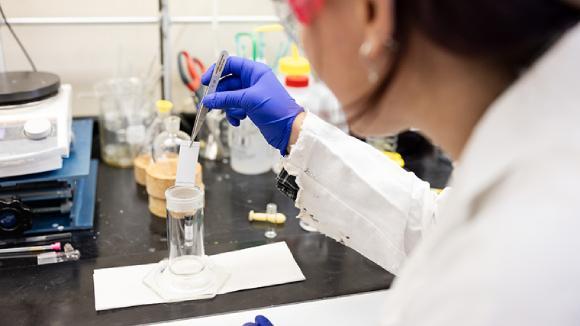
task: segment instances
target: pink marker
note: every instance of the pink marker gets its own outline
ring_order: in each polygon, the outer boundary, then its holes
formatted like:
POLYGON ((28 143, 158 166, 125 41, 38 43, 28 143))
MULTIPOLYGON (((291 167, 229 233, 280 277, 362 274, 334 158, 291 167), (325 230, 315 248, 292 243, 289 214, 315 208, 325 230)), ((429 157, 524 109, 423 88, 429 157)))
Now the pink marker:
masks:
POLYGON ((38 246, 21 247, 0 249, 0 254, 9 253, 31 252, 36 251, 60 251, 61 249, 61 244, 60 242, 56 242, 50 245, 38 246))

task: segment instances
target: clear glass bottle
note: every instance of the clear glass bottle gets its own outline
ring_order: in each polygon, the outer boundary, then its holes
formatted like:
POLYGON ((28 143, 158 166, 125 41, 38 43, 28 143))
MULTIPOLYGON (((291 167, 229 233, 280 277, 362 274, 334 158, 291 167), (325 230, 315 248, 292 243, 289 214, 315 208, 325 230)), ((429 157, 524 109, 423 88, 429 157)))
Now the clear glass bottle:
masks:
POLYGON ((157 135, 159 135, 164 129, 164 121, 170 114, 173 105, 170 101, 164 100, 158 100, 156 103, 156 116, 146 130, 145 137, 138 154, 135 158, 133 163, 134 167, 134 174, 136 183, 144 186, 146 183, 146 170, 152 159, 152 150, 154 141, 157 135))
POLYGON ((165 130, 158 135, 153 142, 152 155, 153 161, 156 162, 164 160, 177 160, 180 144, 185 143, 190 141, 190 137, 184 132, 180 130, 180 118, 176 116, 170 116, 165 118, 163 122, 165 130))
MULTIPOLYGON (((164 194, 166 190, 175 183, 180 145, 184 143, 188 144, 190 140, 189 135, 179 130, 180 122, 180 118, 176 116, 170 116, 164 119, 164 126, 165 130, 158 135, 153 142, 152 157, 151 163, 147 166, 146 173, 146 186, 147 192, 150 198, 149 202, 151 211, 152 200, 151 196, 159 200, 164 200, 164 194)), ((163 209, 156 209, 154 214, 163 216, 163 209)))

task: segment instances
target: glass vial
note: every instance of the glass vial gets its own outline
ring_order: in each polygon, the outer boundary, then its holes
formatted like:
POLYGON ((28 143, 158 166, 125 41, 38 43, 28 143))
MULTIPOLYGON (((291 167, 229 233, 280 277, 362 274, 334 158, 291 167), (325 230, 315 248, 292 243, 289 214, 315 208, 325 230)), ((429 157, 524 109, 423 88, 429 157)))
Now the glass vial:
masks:
POLYGON ((274 203, 268 203, 266 207, 266 214, 268 214, 269 215, 267 220, 269 224, 264 234, 265 238, 271 239, 275 238, 277 235, 274 222, 276 217, 277 211, 277 205, 274 203))

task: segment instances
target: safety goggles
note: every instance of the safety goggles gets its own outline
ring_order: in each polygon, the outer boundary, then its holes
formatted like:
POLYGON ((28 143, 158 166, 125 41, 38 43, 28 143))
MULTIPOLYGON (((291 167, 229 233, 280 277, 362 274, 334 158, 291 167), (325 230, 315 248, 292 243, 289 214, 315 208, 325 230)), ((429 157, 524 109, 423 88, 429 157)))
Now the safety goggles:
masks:
POLYGON ((322 8, 325 0, 272 0, 273 2, 275 11, 286 31, 291 39, 299 45, 298 28, 299 24, 305 25, 309 25, 322 8))

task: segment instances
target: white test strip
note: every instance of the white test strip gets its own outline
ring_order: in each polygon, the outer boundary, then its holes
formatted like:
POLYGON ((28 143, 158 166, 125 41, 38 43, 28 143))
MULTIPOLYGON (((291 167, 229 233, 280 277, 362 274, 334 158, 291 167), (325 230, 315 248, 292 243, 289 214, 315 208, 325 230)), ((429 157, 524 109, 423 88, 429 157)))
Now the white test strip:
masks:
POLYGON ((196 166, 198 161, 200 146, 200 142, 193 142, 190 147, 188 142, 180 145, 179 155, 177 169, 176 180, 175 185, 192 187, 196 185, 196 166))

